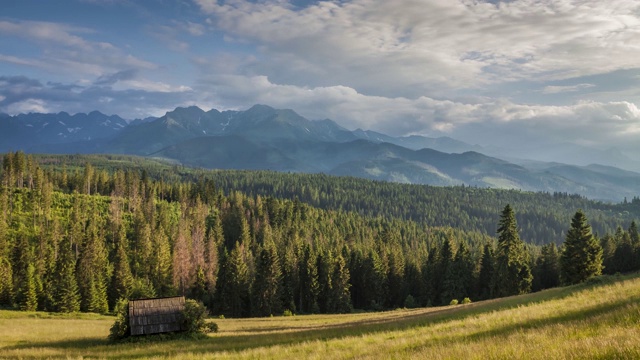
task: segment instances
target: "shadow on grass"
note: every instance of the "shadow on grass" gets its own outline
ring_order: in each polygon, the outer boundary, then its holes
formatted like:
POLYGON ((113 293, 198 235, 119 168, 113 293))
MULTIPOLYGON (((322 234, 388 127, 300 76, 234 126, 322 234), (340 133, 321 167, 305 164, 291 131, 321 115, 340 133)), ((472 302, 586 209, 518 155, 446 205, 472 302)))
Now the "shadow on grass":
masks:
MULTIPOLYGON (((352 336, 359 336, 388 331, 399 331, 446 321, 459 320, 484 313, 569 297, 579 292, 609 285, 614 282, 639 278, 640 274, 620 278, 607 278, 600 282, 547 290, 542 292, 521 296, 484 301, 460 306, 453 306, 426 312, 417 310, 381 318, 364 319, 335 324, 291 328, 291 332, 281 332, 290 328, 254 328, 241 330, 253 334, 239 335, 228 335, 220 334, 201 340, 178 339, 141 341, 133 344, 123 343, 112 345, 107 340, 87 339, 47 342, 36 342, 22 343, 3 349, 12 350, 43 347, 71 351, 65 356, 110 357, 124 359, 133 359, 148 357, 178 356, 182 353, 200 354, 224 352, 233 352, 271 346, 285 346, 307 341, 322 341, 352 336), (272 335, 263 333, 268 331, 278 332, 272 335)), ((479 339, 488 337, 505 336, 516 330, 539 327, 560 323, 574 321, 615 311, 635 301, 640 301, 639 296, 632 299, 601 305, 586 309, 582 308, 561 315, 528 322, 515 324, 475 334, 471 338, 479 339)))

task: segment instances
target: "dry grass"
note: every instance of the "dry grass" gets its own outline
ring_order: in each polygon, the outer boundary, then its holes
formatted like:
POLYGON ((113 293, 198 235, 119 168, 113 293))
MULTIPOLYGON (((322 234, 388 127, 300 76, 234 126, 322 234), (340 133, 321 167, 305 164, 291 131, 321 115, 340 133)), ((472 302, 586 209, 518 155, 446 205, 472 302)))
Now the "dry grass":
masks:
POLYGON ((0 313, 0 358, 113 358, 124 359, 147 358, 288 358, 324 359, 349 358, 372 359, 382 358, 501 359, 575 359, 579 358, 624 359, 640 359, 640 275, 636 274, 599 283, 556 289, 530 295, 450 307, 395 311, 363 314, 282 317, 251 319, 217 319, 221 331, 203 340, 148 341, 136 343, 109 344, 106 339, 113 318, 93 315, 63 316, 5 311, 0 313))

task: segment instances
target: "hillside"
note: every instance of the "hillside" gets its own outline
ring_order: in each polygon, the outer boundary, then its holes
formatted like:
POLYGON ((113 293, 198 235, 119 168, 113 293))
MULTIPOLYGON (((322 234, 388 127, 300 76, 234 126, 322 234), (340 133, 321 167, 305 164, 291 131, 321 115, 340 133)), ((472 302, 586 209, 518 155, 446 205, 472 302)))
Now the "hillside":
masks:
MULTIPOLYGON (((564 232, 574 211, 581 208, 586 212, 595 231, 600 234, 613 233, 619 225, 626 229, 631 221, 640 219, 640 198, 629 198, 628 204, 610 204, 593 201, 579 196, 562 193, 538 193, 509 190, 488 189, 465 186, 442 187, 392 183, 348 177, 329 176, 321 174, 287 173, 265 171, 211 170, 183 167, 162 160, 128 156, 86 155, 58 156, 35 156, 45 169, 59 170, 64 163, 70 172, 82 171, 87 161, 101 171, 112 172, 117 170, 143 172, 153 179, 169 183, 188 181, 199 183, 211 181, 216 188, 226 194, 238 191, 248 194, 282 199, 297 200, 317 208, 353 212, 369 217, 410 220, 433 226, 453 227, 461 230, 479 232, 494 236, 498 219, 498 209, 509 203, 515 208, 521 236, 527 242, 538 244, 553 242, 561 244, 564 239, 564 232)), ((287 156, 278 150, 271 153, 261 153, 252 164, 259 168, 259 160, 281 159, 287 156)), ((212 148, 213 158, 223 162, 232 155, 212 148)), ((234 155, 254 159, 245 152, 234 155)), ((233 143, 243 143, 238 137, 233 143)), ((199 147, 198 141, 194 141, 194 146, 199 147)), ((279 164, 288 164, 280 160, 279 164)))
POLYGON ((110 345, 106 338, 114 318, 91 315, 54 315, 43 313, 0 311, 0 358, 74 358, 79 357, 143 359, 148 358, 175 359, 250 358, 282 359, 287 358, 376 359, 389 357, 402 358, 528 359, 619 358, 631 359, 640 357, 640 343, 636 340, 640 334, 640 275, 632 274, 621 277, 604 277, 592 283, 543 291, 538 293, 464 305, 370 313, 339 315, 321 315, 243 319, 214 319, 221 331, 202 340, 157 340, 110 345))

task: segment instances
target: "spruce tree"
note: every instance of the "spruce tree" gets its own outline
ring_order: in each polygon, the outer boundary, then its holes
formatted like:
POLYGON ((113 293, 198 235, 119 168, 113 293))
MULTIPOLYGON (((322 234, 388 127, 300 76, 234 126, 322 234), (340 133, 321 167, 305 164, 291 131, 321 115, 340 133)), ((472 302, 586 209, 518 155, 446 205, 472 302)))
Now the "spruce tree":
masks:
POLYGON ((495 288, 495 295, 499 297, 523 294, 529 292, 531 287, 532 279, 528 256, 523 242, 519 237, 515 214, 510 205, 506 205, 501 215, 498 228, 498 245, 496 253, 496 264, 494 280, 495 288))
POLYGON ((21 294, 19 305, 20 309, 26 311, 35 311, 38 305, 36 288, 35 269, 32 263, 27 266, 26 276, 20 289, 20 296, 21 294))
POLYGON ((80 309, 80 296, 76 274, 76 268, 75 253, 69 241, 66 237, 60 244, 60 252, 56 267, 57 277, 54 283, 55 284, 54 305, 56 310, 60 312, 78 312, 80 309))
POLYGON ((242 244, 237 243, 228 256, 225 256, 224 271, 224 276, 220 285, 219 296, 224 302, 221 310, 225 316, 240 317, 249 315, 250 297, 250 284, 249 271, 244 259, 244 253, 246 250, 242 244))
POLYGON ((490 243, 486 243, 484 247, 480 265, 480 270, 478 278, 478 294, 481 299, 488 299, 493 297, 494 290, 493 287, 493 281, 495 269, 494 262, 495 262, 493 245, 490 243))
POLYGON ((115 257, 111 291, 111 307, 113 308, 119 299, 129 299, 130 296, 133 289, 134 281, 131 271, 127 253, 128 243, 125 232, 124 226, 121 224, 118 228, 117 234, 116 253, 115 257))
POLYGON ((331 278, 332 284, 329 311, 337 313, 347 313, 351 312, 352 308, 350 290, 351 285, 350 282, 350 273, 343 256, 339 254, 335 259, 335 263, 333 269, 333 273, 331 278))
POLYGON ((566 284, 574 284, 582 282, 594 276, 600 275, 602 271, 602 259, 603 251, 601 246, 592 234, 592 230, 584 213, 580 210, 575 213, 571 222, 571 226, 567 233, 564 244, 564 249, 560 261, 560 268, 562 281, 566 284))
POLYGON ((263 246, 258 255, 256 273, 252 290, 254 302, 253 310, 256 316, 267 316, 282 313, 281 298, 281 288, 282 272, 280 266, 280 261, 276 251, 275 245, 271 241, 267 241, 263 246))
POLYGON ((536 262, 534 270, 534 283, 533 287, 534 291, 550 288, 558 286, 560 281, 559 258, 559 254, 555 243, 552 243, 542 246, 541 253, 536 262))
POLYGON ((309 246, 305 245, 302 256, 300 258, 301 261, 299 267, 300 274, 299 277, 299 311, 306 313, 310 313, 314 314, 319 312, 318 300, 319 286, 318 279, 317 258, 309 246))

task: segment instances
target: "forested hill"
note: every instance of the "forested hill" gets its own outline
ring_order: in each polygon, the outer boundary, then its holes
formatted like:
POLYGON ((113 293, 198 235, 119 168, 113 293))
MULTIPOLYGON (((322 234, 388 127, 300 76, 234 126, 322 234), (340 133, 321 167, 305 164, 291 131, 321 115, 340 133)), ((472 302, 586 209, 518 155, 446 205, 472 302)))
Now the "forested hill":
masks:
MULTIPOLYGON (((443 187, 392 183, 348 177, 338 177, 319 174, 282 173, 267 171, 209 170, 197 169, 175 165, 162 161, 138 157, 98 155, 68 155, 58 156, 44 155, 35 157, 45 168, 61 171, 63 165, 73 180, 68 183, 68 191, 79 188, 85 163, 90 163, 97 169, 106 173, 117 170, 143 172, 147 176, 169 184, 184 181, 194 182, 195 191, 214 193, 219 190, 226 194, 239 191, 252 196, 257 195, 300 201, 322 209, 348 211, 367 216, 411 220, 431 226, 451 227, 467 231, 477 231, 494 237, 500 209, 510 203, 515 210, 521 237, 527 242, 535 244, 562 243, 567 226, 574 212, 579 209, 583 209, 589 218, 595 232, 601 234, 614 232, 619 226, 627 228, 631 221, 640 219, 640 198, 634 198, 625 203, 613 204, 592 201, 577 195, 558 193, 554 194, 480 188, 465 186, 443 187)), ((102 190, 105 195, 109 195, 108 190, 102 190)))
MULTIPOLYGON (((512 202, 516 212, 540 216, 535 229, 545 229, 544 214, 559 219, 567 210, 551 203, 586 206, 610 228, 633 215, 576 197, 554 196, 455 188, 410 187, 345 178, 270 173, 201 171, 131 157, 32 157, 20 152, 3 156, 0 177, 0 306, 26 310, 111 312, 118 299, 181 295, 203 301, 215 314, 238 317, 281 314, 286 310, 296 313, 350 312, 352 308, 373 310, 446 304, 453 300, 493 298, 556 286, 559 282, 559 250, 554 244, 525 246, 518 238, 512 208, 500 205, 493 211, 501 216, 495 225, 507 229, 515 245, 497 247, 495 238, 461 226, 489 226, 491 204, 512 202), (426 222, 401 219, 404 207, 457 219, 459 226, 434 227, 426 222), (517 249, 517 265, 523 281, 508 280, 511 261, 505 249, 517 249), (340 207, 345 210, 327 210, 304 203, 301 199, 331 207, 340 207), (524 285, 515 289, 503 286, 507 283, 524 285), (259 192, 277 195, 263 197, 259 192)), ((635 221, 601 238, 604 272, 622 272, 640 269, 640 239, 635 221)), ((561 228, 569 229, 568 220, 561 228)))

